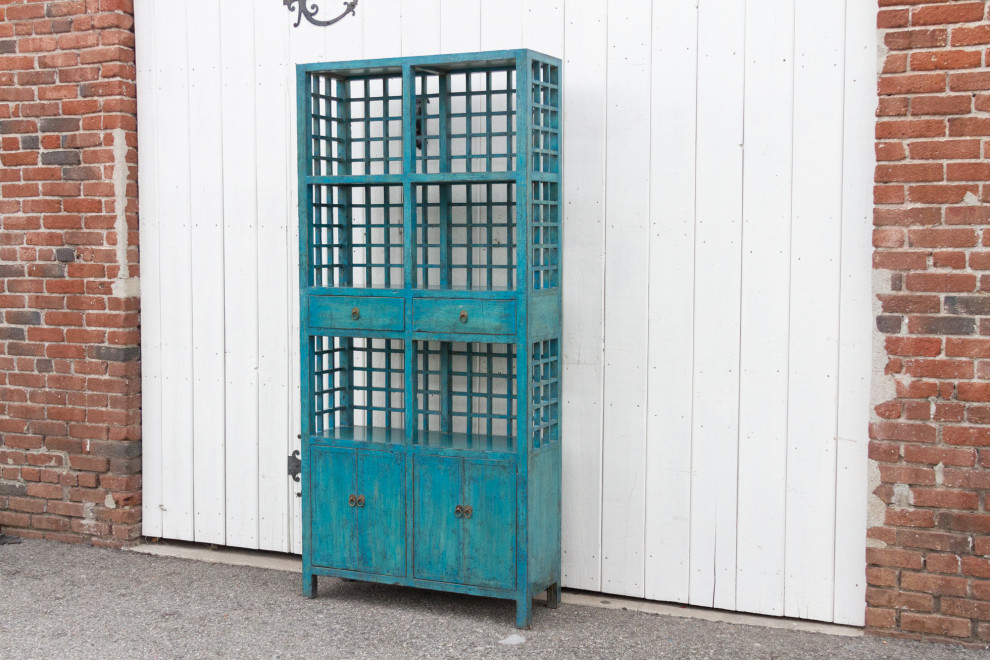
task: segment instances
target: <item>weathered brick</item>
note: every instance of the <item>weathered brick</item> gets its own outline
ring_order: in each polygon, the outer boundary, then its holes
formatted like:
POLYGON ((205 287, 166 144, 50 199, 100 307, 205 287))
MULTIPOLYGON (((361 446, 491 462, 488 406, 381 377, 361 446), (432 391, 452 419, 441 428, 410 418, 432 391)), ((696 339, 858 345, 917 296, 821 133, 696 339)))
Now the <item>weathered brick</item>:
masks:
POLYGON ((127 1, 0 2, 0 207, 0 505, 17 511, 0 511, 0 525, 10 525, 38 537, 70 542, 84 541, 117 546, 134 541, 140 531, 140 369, 138 300, 116 297, 110 282, 118 274, 117 239, 134 247, 126 252, 132 274, 137 275, 137 191, 132 168, 125 194, 131 222, 130 236, 116 236, 115 199, 113 129, 124 129, 128 163, 136 163, 136 138, 132 3, 127 1), (99 485, 114 486, 115 520, 88 520, 86 511, 105 506, 110 493, 99 485))

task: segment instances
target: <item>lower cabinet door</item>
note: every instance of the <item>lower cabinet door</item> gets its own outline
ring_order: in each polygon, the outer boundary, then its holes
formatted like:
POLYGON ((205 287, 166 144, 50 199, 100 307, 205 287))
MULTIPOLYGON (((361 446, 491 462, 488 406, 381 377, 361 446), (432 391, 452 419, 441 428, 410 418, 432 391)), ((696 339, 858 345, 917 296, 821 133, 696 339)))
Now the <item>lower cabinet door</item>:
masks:
POLYGON ((358 531, 357 548, 359 570, 369 573, 400 577, 406 576, 406 549, 405 530, 406 526, 405 457, 401 453, 357 450, 357 490, 358 502, 357 511, 358 531))
POLYGON ((313 448, 310 457, 310 472, 312 561, 314 565, 332 568, 354 570, 357 556, 357 508, 349 504, 349 499, 356 491, 356 470, 354 450, 333 448, 313 448))
POLYGON ((464 504, 471 507, 470 517, 463 520, 464 538, 463 583, 477 586, 508 589, 514 588, 516 579, 516 477, 515 463, 508 461, 464 460, 463 477, 464 504))
POLYGON ((314 565, 346 570, 400 577, 406 574, 404 457, 401 453, 335 448, 314 448, 311 454, 311 478, 312 556, 314 565))
POLYGON ((515 587, 516 564, 516 466, 512 461, 476 460, 445 457, 417 456, 414 461, 414 573, 416 578, 494 588, 511 589, 515 587))
POLYGON ((414 575, 418 579, 446 582, 460 582, 462 548, 462 518, 455 516, 455 508, 460 504, 462 473, 461 459, 421 455, 414 458, 414 532, 413 536, 414 564, 414 575))

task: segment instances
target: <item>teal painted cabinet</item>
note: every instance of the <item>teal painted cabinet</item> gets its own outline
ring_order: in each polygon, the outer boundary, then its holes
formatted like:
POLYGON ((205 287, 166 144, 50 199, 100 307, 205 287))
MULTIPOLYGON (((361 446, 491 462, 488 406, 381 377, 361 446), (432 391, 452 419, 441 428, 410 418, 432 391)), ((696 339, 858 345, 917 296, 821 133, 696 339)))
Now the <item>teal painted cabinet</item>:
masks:
POLYGON ((560 237, 560 62, 534 51, 520 50, 298 66, 298 130, 304 595, 316 596, 318 576, 346 577, 514 600, 518 627, 530 627, 532 596, 546 590, 548 606, 557 607, 560 594, 560 237))

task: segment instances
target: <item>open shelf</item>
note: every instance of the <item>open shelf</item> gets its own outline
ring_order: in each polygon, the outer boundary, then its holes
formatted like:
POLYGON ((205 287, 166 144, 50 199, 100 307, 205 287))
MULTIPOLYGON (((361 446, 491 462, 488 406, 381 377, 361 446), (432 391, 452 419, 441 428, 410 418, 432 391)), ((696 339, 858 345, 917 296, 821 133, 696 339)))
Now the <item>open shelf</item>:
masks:
POLYGON ((415 186, 416 227, 414 258, 415 284, 416 288, 472 290, 512 290, 516 288, 518 267, 516 209, 516 186, 512 183, 487 183, 483 184, 444 184, 415 186))
POLYGON ((516 169, 517 140, 516 109, 516 74, 514 66, 483 69, 445 70, 429 67, 414 68, 416 87, 415 118, 416 134, 416 173, 508 172, 516 169))
POLYGON ((309 106, 311 139, 310 151, 311 155, 307 174, 311 176, 369 175, 397 174, 402 172, 403 157, 402 110, 402 74, 388 73, 377 75, 341 75, 327 72, 311 74, 309 106))
POLYGON ((311 270, 310 285, 315 287, 400 288, 404 285, 404 260, 403 187, 399 185, 311 185, 309 195, 311 211, 309 234, 311 270))

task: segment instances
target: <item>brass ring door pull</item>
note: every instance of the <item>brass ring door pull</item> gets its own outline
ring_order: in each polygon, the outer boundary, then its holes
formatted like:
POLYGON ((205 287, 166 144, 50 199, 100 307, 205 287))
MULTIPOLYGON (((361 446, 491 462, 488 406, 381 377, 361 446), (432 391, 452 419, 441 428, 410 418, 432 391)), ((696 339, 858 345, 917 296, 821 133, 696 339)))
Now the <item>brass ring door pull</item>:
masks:
POLYGON ((467 323, 468 319, 468 315, 467 311, 463 310, 461 310, 459 315, 459 319, 460 323, 467 323))
POLYGON ((455 507, 455 516, 459 518, 461 518, 463 514, 463 508, 460 504, 455 507))
POLYGON ((365 501, 365 496, 361 495, 357 496, 356 505, 358 507, 364 507, 365 505, 366 499, 365 501))
POLYGON ((349 506, 353 507, 356 505, 357 499, 353 494, 349 496, 348 501, 349 506))
POLYGON ((465 519, 470 518, 472 517, 473 511, 472 507, 470 506, 466 506, 463 510, 463 516, 465 519))
POLYGON ((356 306, 355 308, 353 308, 351 313, 351 317, 353 320, 357 320, 360 318, 360 314, 359 310, 356 306))

